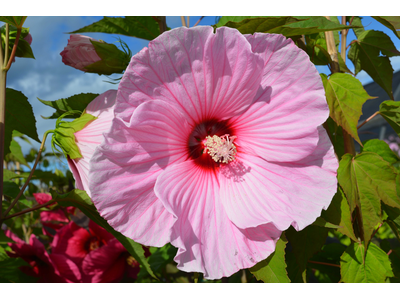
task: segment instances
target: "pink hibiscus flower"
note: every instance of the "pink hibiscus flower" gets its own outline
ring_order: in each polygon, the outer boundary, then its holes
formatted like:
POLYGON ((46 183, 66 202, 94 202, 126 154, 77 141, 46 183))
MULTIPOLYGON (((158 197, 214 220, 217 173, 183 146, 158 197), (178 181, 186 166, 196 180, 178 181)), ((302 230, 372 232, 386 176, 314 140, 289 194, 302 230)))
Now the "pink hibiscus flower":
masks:
POLYGON ((118 231, 144 245, 161 246, 168 242, 179 248, 175 259, 179 269, 188 272, 203 272, 206 279, 214 279, 229 276, 241 269, 251 267, 274 252, 276 243, 282 231, 292 225, 299 231, 313 222, 329 205, 337 187, 336 172, 338 165, 331 142, 321 124, 328 118, 329 111, 319 74, 305 53, 282 35, 266 34, 243 35, 234 29, 220 27, 213 34, 213 27, 179 28, 163 33, 133 57, 119 85, 112 128, 105 135, 104 141, 95 151, 90 163, 89 186, 93 202, 102 216, 118 231))
POLYGON ((37 239, 35 235, 30 236, 29 244, 27 244, 10 231, 6 230, 6 236, 12 239, 16 243, 8 243, 12 250, 12 252, 8 252, 9 257, 20 257, 29 263, 30 267, 26 266, 19 267, 21 270, 28 275, 39 278, 39 282, 53 283, 76 282, 80 280, 81 275, 76 265, 70 259, 60 259, 57 255, 50 257, 46 251, 44 245, 37 239), (59 269, 63 269, 64 276, 60 274, 59 269))
POLYGON ((117 91, 115 90, 109 90, 94 99, 86 108, 85 113, 95 116, 97 119, 89 123, 81 130, 75 133, 75 140, 82 156, 81 158, 72 159, 68 158, 68 163, 75 180, 75 187, 81 190, 85 190, 90 197, 90 192, 88 186, 89 162, 96 148, 103 141, 103 133, 107 131, 111 126, 111 122, 114 115, 114 108, 117 91))
MULTIPOLYGON (((52 244, 52 252, 51 257, 56 256, 62 260, 70 259, 78 266, 82 276, 80 282, 118 282, 125 274, 135 279, 140 269, 139 264, 131 257, 129 253, 117 239, 103 228, 92 221, 89 221, 89 226, 88 231, 72 222, 57 232, 52 244)), ((58 268, 62 277, 70 274, 69 269, 66 265, 66 268, 58 268)))

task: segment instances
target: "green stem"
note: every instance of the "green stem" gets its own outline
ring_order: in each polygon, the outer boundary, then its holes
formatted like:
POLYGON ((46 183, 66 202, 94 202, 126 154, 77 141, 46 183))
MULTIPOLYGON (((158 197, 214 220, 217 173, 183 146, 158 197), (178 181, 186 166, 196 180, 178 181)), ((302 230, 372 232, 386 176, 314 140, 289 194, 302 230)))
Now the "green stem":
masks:
POLYGON ((29 184, 30 180, 32 177, 40 158, 41 153, 44 147, 45 142, 48 134, 53 132, 53 130, 48 130, 50 131, 45 132, 39 151, 35 162, 29 175, 24 185, 17 196, 13 201, 5 212, 3 218, 1 219, 5 219, 10 210, 14 207, 17 202, 27 186, 29 184))
MULTIPOLYGON (((17 28, 17 33, 16 37, 11 54, 11 55, 8 61, 6 68, 6 70, 9 70, 11 66, 13 59, 14 59, 17 48, 18 43, 22 29, 23 28, 17 28)), ((6 47, 6 55, 9 53, 8 52, 8 47, 6 47)), ((7 60, 7 55, 5 59, 5 63, 7 60)))
POLYGON ((0 71, 0 146, 0 200, 0 217, 1 219, 2 211, 3 188, 3 178, 4 158, 4 149, 5 127, 5 104, 6 82, 6 77, 7 71, 2 69, 0 71))

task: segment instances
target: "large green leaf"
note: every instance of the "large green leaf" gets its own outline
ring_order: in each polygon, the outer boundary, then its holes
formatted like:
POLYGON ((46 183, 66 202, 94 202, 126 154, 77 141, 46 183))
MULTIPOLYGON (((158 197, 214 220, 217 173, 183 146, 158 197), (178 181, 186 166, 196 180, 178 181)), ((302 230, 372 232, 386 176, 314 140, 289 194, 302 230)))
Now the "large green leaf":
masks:
POLYGON ((113 34, 118 34, 140 38, 148 40, 152 40, 157 37, 160 33, 159 26, 156 20, 149 16, 127 16, 123 18, 121 17, 104 17, 99 21, 70 33, 98 32, 108 33, 113 34))
MULTIPOLYGON (((55 101, 49 101, 38 99, 40 101, 44 104, 53 108, 57 110, 54 114, 49 117, 41 117, 47 119, 56 119, 66 112, 71 111, 78 111, 83 112, 87 105, 96 98, 100 94, 88 93, 81 93, 67 98, 63 98, 55 101)), ((74 114, 68 115, 64 118, 76 118, 80 117, 81 113, 76 113, 74 114)))
POLYGON ((399 161, 400 161, 399 157, 392 151, 387 143, 381 140, 377 139, 374 139, 364 142, 364 146, 362 148, 361 152, 373 152, 379 155, 380 156, 391 165, 399 161))
POLYGON ((34 116, 31 104, 28 101, 26 96, 22 92, 8 88, 6 89, 5 122, 5 128, 4 149, 5 155, 10 151, 9 149, 12 137, 13 130, 16 130, 26 135, 40 143, 40 140, 37 133, 35 116, 34 116))
POLYGON ((275 33, 282 34, 289 37, 312 34, 314 33, 352 28, 354 26, 349 26, 341 25, 320 16, 313 16, 307 17, 303 16, 285 17, 256 17, 222 17, 215 27, 227 26, 228 27, 237 28, 242 34, 253 34, 254 32, 275 33))
POLYGON ((79 208, 82 212, 92 220, 105 229, 114 235, 124 246, 127 250, 146 270, 151 276, 155 277, 154 273, 153 273, 147 260, 144 255, 144 250, 141 245, 135 242, 131 239, 114 230, 100 215, 91 201, 91 200, 85 191, 76 189, 66 194, 62 195, 53 194, 53 199, 57 201, 58 204, 65 207, 72 206, 79 208))
POLYGON ((386 221, 389 225, 397 238, 400 240, 400 209, 388 206, 388 205, 383 204, 382 206, 384 210, 388 217, 386 220, 386 221))
POLYGON ((15 258, 8 256, 0 245, 0 283, 32 283, 37 282, 38 278, 29 276, 22 272, 18 267, 25 266, 29 266, 29 264, 19 257, 15 258))
POLYGON ((331 203, 327 210, 322 212, 322 217, 331 223, 336 224, 340 226, 337 230, 341 233, 349 237, 354 241, 358 241, 358 240, 354 233, 352 223, 351 217, 350 208, 347 201, 342 189, 338 186, 338 190, 333 198, 331 203))
POLYGON ((0 21, 7 23, 14 26, 18 28, 22 28, 23 25, 27 17, 28 16, 0 16, 0 21))
POLYGON ((375 244, 371 243, 366 251, 363 244, 356 243, 352 243, 343 254, 341 258, 341 269, 342 281, 348 283, 381 283, 385 282, 386 278, 394 276, 389 259, 387 254, 377 246, 375 244))
POLYGON ((266 259, 256 264, 256 265, 249 269, 251 273, 255 276, 257 280, 260 280, 267 283, 289 283, 290 280, 287 274, 286 268, 285 257, 285 249, 287 241, 283 233, 276 245, 275 252, 266 259))
MULTIPOLYGON (((22 28, 19 40, 15 54, 16 57, 35 58, 29 43, 25 40, 24 39, 29 33, 29 28, 22 28)), ((17 33, 17 28, 11 25, 9 27, 9 54, 10 56, 14 45, 17 33)), ((4 25, 0 27, 1 37, 2 42, 3 40, 3 45, 5 44, 6 34, 6 26, 4 25)))
POLYGON ((361 20, 362 20, 362 17, 355 16, 353 17, 349 17, 349 16, 346 18, 348 23, 349 22, 351 21, 351 24, 359 27, 354 27, 353 30, 356 36, 357 37, 365 31, 364 27, 361 20))
POLYGON ((380 105, 380 109, 379 111, 381 115, 390 125, 396 132, 400 137, 400 102, 396 101, 389 100, 382 102, 380 105))
POLYGON ((387 92, 391 99, 393 99, 392 87, 393 69, 390 62, 389 57, 400 55, 400 53, 394 45, 389 36, 382 32, 373 30, 367 30, 360 34, 355 42, 351 44, 351 47, 348 53, 348 56, 355 66, 355 74, 358 74, 361 70, 365 70, 377 84, 378 84, 387 92))
MULTIPOLYGON (((308 261, 316 252, 320 250, 325 243, 328 233, 329 229, 322 227, 311 225, 298 232, 291 226, 286 232, 286 236, 292 247, 292 251, 291 251, 294 255, 298 269, 297 272, 301 273, 302 278, 303 282, 306 282, 307 275, 306 272, 308 261)), ((289 264, 288 269, 289 278, 293 281, 295 281, 289 272, 289 264)))
POLYGON ((395 35, 399 38, 400 38, 400 17, 398 16, 373 16, 373 18, 393 31, 395 35))
POLYGON ((378 154, 370 152, 364 152, 354 157, 349 154, 344 155, 339 163, 338 176, 339 183, 347 197, 352 212, 356 206, 359 208, 364 238, 366 245, 368 245, 375 227, 378 223, 382 222, 381 207, 380 201, 382 200, 387 205, 400 208, 400 200, 396 190, 396 178, 397 174, 394 168, 386 161, 381 158, 378 154))
POLYGON ((362 113, 362 106, 368 99, 372 99, 364 89, 360 81, 349 74, 335 73, 328 78, 326 74, 320 74, 324 85, 326 97, 330 110, 330 117, 339 125, 351 135, 355 140, 361 144, 358 134, 357 127, 358 121, 362 113))

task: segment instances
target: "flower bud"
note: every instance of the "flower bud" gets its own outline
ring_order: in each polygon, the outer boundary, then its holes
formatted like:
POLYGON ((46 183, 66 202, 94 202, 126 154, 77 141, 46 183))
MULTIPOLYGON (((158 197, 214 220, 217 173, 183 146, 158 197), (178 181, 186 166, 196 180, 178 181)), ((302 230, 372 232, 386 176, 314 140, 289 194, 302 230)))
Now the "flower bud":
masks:
POLYGON ((130 57, 130 53, 126 53, 120 50, 113 44, 108 44, 103 41, 99 41, 83 35, 74 34, 69 37, 68 44, 61 53, 63 63, 79 70, 86 72, 108 75, 115 73, 122 73, 126 68, 129 63, 130 57))

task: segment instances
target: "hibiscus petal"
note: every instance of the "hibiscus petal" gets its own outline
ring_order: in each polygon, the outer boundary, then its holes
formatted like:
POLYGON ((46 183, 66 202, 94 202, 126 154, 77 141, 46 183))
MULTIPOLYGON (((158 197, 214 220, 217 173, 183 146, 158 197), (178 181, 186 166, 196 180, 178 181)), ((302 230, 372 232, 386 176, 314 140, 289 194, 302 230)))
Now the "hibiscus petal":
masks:
POLYGON ((126 263, 121 254, 127 251, 118 240, 115 239, 110 241, 110 243, 90 252, 84 259, 82 263, 82 269, 86 276, 87 275, 93 276, 91 282, 112 282, 118 279, 122 276, 125 269, 125 265, 126 263))
POLYGON ((221 117, 228 118, 241 112, 250 105, 260 83, 263 59, 252 53, 249 43, 237 30, 225 27, 217 29, 215 35, 211 26, 190 28, 181 27, 171 30, 150 42, 148 47, 144 49, 133 57, 120 83, 116 108, 116 116, 125 122, 129 122, 133 110, 142 102, 156 99, 166 101, 176 105, 181 111, 190 124, 198 123, 206 118, 221 117))
POLYGON ((169 165, 187 159, 186 138, 189 134, 189 127, 182 115, 175 107, 159 100, 155 100, 141 104, 133 114, 128 127, 118 121, 113 122, 111 134, 105 134, 105 140, 95 153, 92 160, 92 168, 89 175, 92 199, 99 212, 109 223, 115 229, 136 241, 147 246, 162 246, 169 241, 169 231, 174 221, 173 216, 168 213, 155 195, 153 189, 157 177, 163 169, 169 165))
POLYGON ((96 148, 103 141, 103 133, 109 130, 111 126, 111 122, 114 116, 114 106, 117 93, 117 90, 109 90, 94 99, 86 108, 86 113, 87 113, 99 118, 90 123, 83 129, 75 133, 76 143, 83 157, 74 160, 68 159, 68 163, 76 181, 75 184, 78 189, 84 190, 90 195, 88 184, 89 162, 96 148))
POLYGON ((76 283, 81 281, 82 278, 81 273, 79 269, 76 264, 65 256, 60 254, 50 254, 50 257, 53 265, 55 269, 56 274, 63 278, 64 278, 70 282, 76 283))
POLYGON ((197 166, 193 161, 189 160, 172 166, 161 174, 157 181, 155 188, 156 194, 162 201, 166 208, 178 218, 173 228, 173 239, 171 243, 179 249, 175 260, 178 264, 178 268, 186 272, 203 272, 206 279, 215 279, 231 275, 241 269, 248 268, 269 256, 275 249, 275 244, 281 233, 271 224, 263 225, 256 228, 251 228, 242 230, 236 227, 228 218, 220 201, 218 181, 213 172, 209 172, 197 166))
POLYGON ((338 167, 338 161, 334 153, 333 147, 325 130, 320 125, 319 130, 320 139, 317 147, 313 154, 295 163, 271 163, 259 157, 242 153, 237 156, 238 162, 234 165, 228 165, 221 169, 219 180, 221 187, 221 201, 230 220, 240 228, 252 227, 271 222, 280 230, 285 230, 291 225, 300 230, 312 223, 321 214, 321 210, 328 207, 337 189, 336 171, 338 167))
POLYGON ((289 162, 301 159, 311 154, 316 147, 319 137, 317 127, 325 121, 329 115, 329 111, 322 82, 318 73, 305 52, 299 48, 290 40, 281 35, 255 33, 257 34, 246 36, 252 46, 252 50, 263 58, 265 62, 260 88, 255 97, 255 103, 243 114, 230 120, 235 127, 235 132, 238 137, 235 142, 243 149, 251 148, 253 153, 269 161, 289 162))

